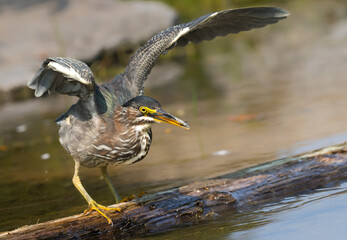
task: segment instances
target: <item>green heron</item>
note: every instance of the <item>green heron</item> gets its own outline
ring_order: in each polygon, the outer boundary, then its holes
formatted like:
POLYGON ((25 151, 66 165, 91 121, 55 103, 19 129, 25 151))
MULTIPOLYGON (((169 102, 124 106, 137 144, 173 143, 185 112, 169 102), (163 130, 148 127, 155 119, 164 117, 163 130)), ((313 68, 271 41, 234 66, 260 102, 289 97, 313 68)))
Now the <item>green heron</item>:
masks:
POLYGON ((73 183, 89 204, 88 212, 95 210, 105 217, 111 225, 111 220, 104 212, 112 209, 120 212, 120 208, 109 208, 96 203, 82 186, 79 176, 80 165, 91 168, 99 167, 117 202, 121 201, 107 173, 107 165, 132 164, 141 160, 146 156, 149 150, 152 138, 151 126, 155 122, 172 124, 189 130, 188 124, 163 110, 158 100, 142 95, 146 78, 158 57, 175 46, 186 46, 189 42, 198 43, 204 40, 211 40, 216 37, 262 27, 275 23, 289 15, 288 11, 272 7, 255 7, 221 11, 205 15, 190 22, 174 26, 155 35, 142 47, 135 54, 130 60, 123 73, 116 76, 113 80, 100 85, 96 84, 93 74, 88 66, 84 63, 75 59, 56 57, 46 59, 39 70, 28 84, 30 88, 35 89, 35 97, 42 97, 54 92, 79 97, 77 103, 73 105, 62 115, 56 121, 60 127, 59 134, 60 143, 73 158, 75 162, 75 170, 73 178, 73 183))

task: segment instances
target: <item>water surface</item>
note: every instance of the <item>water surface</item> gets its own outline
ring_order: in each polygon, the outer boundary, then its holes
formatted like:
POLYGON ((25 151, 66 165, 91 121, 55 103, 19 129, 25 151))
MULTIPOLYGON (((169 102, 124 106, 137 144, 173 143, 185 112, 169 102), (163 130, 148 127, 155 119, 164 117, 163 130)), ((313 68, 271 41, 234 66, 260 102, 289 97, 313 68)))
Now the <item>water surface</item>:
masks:
POLYGON ((304 240, 325 239, 344 240, 346 237, 346 231, 347 219, 346 215, 347 207, 347 182, 341 185, 317 190, 314 193, 285 198, 276 203, 272 203, 256 209, 241 211, 234 213, 229 216, 220 216, 210 220, 198 226, 189 227, 164 234, 160 234, 147 238, 152 240, 159 239, 165 239, 169 240, 180 239, 195 239, 208 240, 210 239, 223 240, 231 239, 236 240, 264 240, 271 239, 282 240, 291 239, 304 240))

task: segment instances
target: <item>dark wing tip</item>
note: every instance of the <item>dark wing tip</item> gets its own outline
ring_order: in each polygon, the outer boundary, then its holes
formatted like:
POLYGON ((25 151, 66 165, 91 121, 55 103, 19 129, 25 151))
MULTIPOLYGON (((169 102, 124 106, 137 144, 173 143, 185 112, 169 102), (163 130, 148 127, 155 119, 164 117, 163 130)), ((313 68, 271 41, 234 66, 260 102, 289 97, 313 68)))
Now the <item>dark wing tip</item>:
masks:
POLYGON ((276 7, 249 7, 245 8, 242 8, 226 10, 224 11, 230 11, 237 12, 242 15, 244 14, 248 16, 252 16, 262 18, 284 18, 290 15, 290 12, 280 8, 276 7))
POLYGON ((291 14, 290 12, 280 8, 275 7, 272 9, 276 10, 274 12, 274 17, 286 17, 290 15, 291 14))
MULTIPOLYGON (((280 8, 276 7, 263 7, 264 11, 261 15, 262 18, 273 18, 278 19, 280 20, 285 18, 289 16, 290 14, 290 12, 280 8)), ((259 8, 259 10, 262 10, 262 8, 259 8)))

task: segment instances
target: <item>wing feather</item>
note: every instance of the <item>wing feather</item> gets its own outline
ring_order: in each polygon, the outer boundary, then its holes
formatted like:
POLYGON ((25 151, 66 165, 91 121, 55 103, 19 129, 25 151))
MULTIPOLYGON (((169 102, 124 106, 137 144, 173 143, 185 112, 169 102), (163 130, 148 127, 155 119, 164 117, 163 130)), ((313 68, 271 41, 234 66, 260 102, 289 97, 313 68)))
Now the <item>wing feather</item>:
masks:
POLYGON ((41 67, 37 72, 32 79, 28 84, 28 87, 35 90, 35 96, 38 97, 44 96, 52 92, 56 92, 72 96, 77 96, 83 99, 87 99, 89 95, 93 93, 95 85, 94 77, 89 67, 84 63, 80 61, 74 59, 57 57, 58 58, 47 58, 43 63, 41 67))
POLYGON ((205 15, 187 23, 174 26, 153 36, 143 47, 139 49, 131 59, 124 72, 122 78, 129 81, 131 96, 134 97, 143 94, 144 83, 154 64, 159 56, 177 45, 184 46, 190 42, 197 43, 206 40, 211 40, 218 36, 224 36, 231 33, 236 33, 266 26, 266 25, 275 23, 282 19, 286 18, 290 13, 279 8, 269 7, 256 7, 252 8, 230 9, 205 15))

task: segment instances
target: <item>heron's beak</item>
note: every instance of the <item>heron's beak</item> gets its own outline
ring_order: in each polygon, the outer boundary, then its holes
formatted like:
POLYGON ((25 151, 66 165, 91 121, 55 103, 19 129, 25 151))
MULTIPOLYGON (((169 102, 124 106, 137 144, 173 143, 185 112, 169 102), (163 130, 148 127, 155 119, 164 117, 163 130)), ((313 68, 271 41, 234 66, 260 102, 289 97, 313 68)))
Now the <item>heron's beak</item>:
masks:
POLYGON ((188 124, 182 120, 168 113, 161 109, 157 109, 153 114, 152 112, 151 117, 155 119, 157 122, 161 122, 170 124, 181 127, 185 129, 189 130, 190 128, 188 124))

